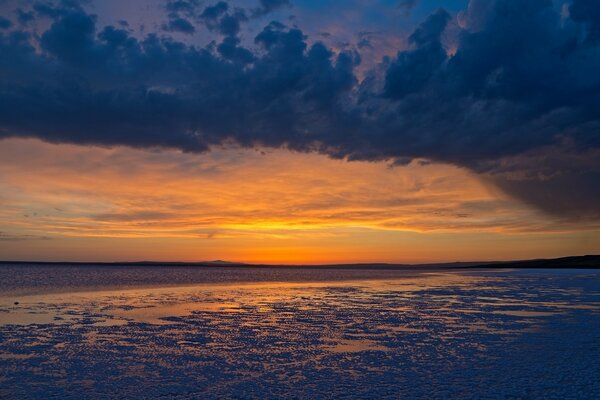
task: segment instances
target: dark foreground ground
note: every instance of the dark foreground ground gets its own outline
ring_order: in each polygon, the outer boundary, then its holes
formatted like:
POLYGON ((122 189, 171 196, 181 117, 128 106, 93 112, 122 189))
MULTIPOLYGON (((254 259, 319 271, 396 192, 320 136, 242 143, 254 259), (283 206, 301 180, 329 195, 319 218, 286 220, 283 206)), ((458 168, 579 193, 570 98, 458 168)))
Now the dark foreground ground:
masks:
POLYGON ((332 398, 585 399, 600 398, 600 270, 589 269, 378 271, 361 270, 253 269, 227 268, 199 269, 131 266, 127 267, 0 265, 0 398, 78 399, 83 398, 332 398))

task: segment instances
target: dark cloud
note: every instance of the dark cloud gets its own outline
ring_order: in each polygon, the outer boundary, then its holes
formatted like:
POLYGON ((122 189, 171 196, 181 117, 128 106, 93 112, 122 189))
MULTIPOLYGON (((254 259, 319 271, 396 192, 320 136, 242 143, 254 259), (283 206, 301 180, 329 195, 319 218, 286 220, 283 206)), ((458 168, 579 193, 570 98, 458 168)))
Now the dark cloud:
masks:
POLYGON ((60 60, 75 66, 93 63, 96 61, 96 57, 101 55, 95 53, 98 47, 95 42, 96 40, 96 17, 81 12, 68 12, 63 17, 42 35, 40 43, 43 49, 60 60))
POLYGON ((236 36, 239 32, 242 24, 252 18, 258 18, 266 15, 276 10, 285 6, 291 6, 288 0, 260 0, 260 8, 245 9, 236 7, 231 7, 226 1, 220 1, 212 5, 205 7, 198 16, 198 20, 202 22, 211 30, 216 31, 225 36, 236 36))
POLYGON ((416 49, 399 53, 396 60, 392 63, 387 71, 385 79, 385 94, 392 98, 402 98, 408 94, 420 91, 443 66, 447 59, 447 54, 441 42, 441 36, 451 16, 444 10, 438 10, 427 19, 409 38, 409 43, 414 44, 416 49))
MULTIPOLYGON (((400 54, 390 65, 385 76, 384 94, 394 100, 389 113, 378 114, 379 119, 386 115, 386 125, 376 131, 384 132, 378 146, 386 145, 387 155, 404 154, 451 162, 482 173, 509 193, 549 212, 560 214, 598 216, 600 198, 594 178, 600 171, 600 161, 589 163, 581 170, 566 169, 557 157, 548 157, 545 168, 553 170, 553 178, 521 177, 506 173, 499 168, 507 158, 519 155, 526 158, 532 150, 562 143, 567 137, 574 153, 600 146, 599 113, 599 76, 591 71, 600 65, 600 49, 589 44, 589 28, 584 35, 578 21, 563 20, 551 1, 527 0, 518 2, 472 0, 463 22, 465 26, 455 44, 457 53, 451 56, 443 54, 440 11, 430 16, 410 38, 413 48, 400 54), (567 182, 571 182, 570 190, 565 191, 567 182), (574 195, 576 186, 580 193, 574 195)), ((537 165, 528 165, 529 172, 537 165)))
POLYGON ((64 15, 69 12, 74 11, 83 11, 83 5, 88 4, 90 0, 47 0, 43 1, 38 1, 34 2, 32 8, 39 16, 48 17, 54 19, 64 15))
POLYGON ((219 20, 224 14, 228 11, 229 7, 228 3, 222 1, 210 6, 206 7, 198 17, 205 22, 210 29, 214 29, 218 26, 219 20))
POLYGON ((592 0, 573 0, 573 1, 569 8, 570 17, 575 21, 580 22, 586 25, 587 31, 586 41, 596 44, 600 39, 600 2, 592 0))
POLYGON ((252 10, 251 15, 255 18, 261 17, 270 13, 278 9, 285 7, 291 7, 291 2, 288 0, 260 0, 260 7, 256 8, 252 10))
POLYGON ((237 12, 239 13, 228 14, 222 17, 219 22, 218 27, 219 32, 223 35, 228 36, 235 36, 240 32, 241 22, 248 20, 244 12, 237 12))
POLYGON ((409 12, 418 4, 419 0, 400 0, 398 4, 398 7, 406 12, 409 12))
POLYGON ((1 16, 0 17, 0 29, 7 29, 11 27, 12 26, 12 22, 8 19, 1 16))
POLYGON ((171 0, 167 2, 166 9, 170 12, 178 13, 181 12, 189 14, 193 14, 199 5, 199 1, 195 0, 171 0))
POLYGON ((33 12, 31 11, 26 11, 20 8, 19 8, 15 11, 16 13, 18 22, 22 25, 25 25, 34 20, 35 16, 33 12))
POLYGON ((525 153, 497 160, 492 160, 479 163, 479 170, 483 176, 505 192, 538 208, 548 213, 576 219, 600 219, 600 211, 598 207, 598 200, 600 196, 600 187, 597 183, 600 178, 599 162, 600 158, 600 148, 578 149, 569 139, 562 142, 549 146, 533 149, 525 153))
POLYGON ((551 214, 572 218, 580 219, 584 221, 600 218, 600 213, 598 209, 598 199, 600 199, 600 170, 588 172, 583 171, 567 174, 561 174, 548 180, 526 179, 512 179, 502 176, 494 176, 491 181, 507 193, 541 210, 551 214))
POLYGON ((178 32, 186 34, 192 34, 195 32, 195 28, 193 24, 188 20, 184 18, 174 15, 169 18, 168 24, 164 25, 163 29, 170 32, 178 32))
POLYGON ((203 22, 211 30, 216 31, 225 36, 235 36, 239 33, 242 23, 247 21, 248 18, 245 10, 238 8, 231 9, 228 4, 222 1, 212 6, 206 7, 199 16, 199 20, 203 22))
MULTIPOLYGON (((37 14, 51 20, 51 25, 37 37, 22 28, 0 32, 0 136, 35 136, 51 142, 149 147, 170 147, 192 152, 207 151, 211 146, 233 141, 245 146, 285 147, 300 151, 313 151, 348 160, 386 160, 399 165, 416 158, 452 163, 474 171, 501 189, 549 213, 578 218, 600 218, 599 157, 589 155, 600 147, 600 50, 597 34, 599 20, 596 1, 573 0, 568 17, 550 0, 471 0, 470 5, 458 18, 441 9, 429 16, 409 37, 409 47, 367 73, 359 83, 355 71, 361 56, 355 51, 336 52, 317 41, 311 40, 298 28, 271 21, 254 39, 254 48, 242 46, 240 25, 256 14, 251 10, 241 10, 221 1, 201 9, 195 1, 173 1, 166 4, 172 20, 200 21, 222 37, 204 48, 190 46, 158 32, 139 38, 115 26, 99 27, 96 18, 81 9, 61 5, 37 14)), ((261 8, 272 10, 287 2, 262 2, 261 8)))
POLYGON ((162 25, 162 30, 169 32, 177 32, 189 35, 194 34, 196 30, 193 21, 196 17, 196 13, 200 3, 196 0, 168 0, 164 8, 168 11, 168 22, 162 25))
POLYGON ((250 51, 240 46, 240 40, 235 37, 230 36, 225 38, 217 47, 217 52, 225 59, 233 62, 239 64, 245 65, 250 63, 255 60, 254 54, 250 51))
POLYGON ((357 36, 358 40, 357 39, 356 47, 359 49, 369 48, 373 49, 373 45, 372 43, 373 39, 382 34, 380 33, 382 32, 360 31, 362 32, 358 32, 357 36))

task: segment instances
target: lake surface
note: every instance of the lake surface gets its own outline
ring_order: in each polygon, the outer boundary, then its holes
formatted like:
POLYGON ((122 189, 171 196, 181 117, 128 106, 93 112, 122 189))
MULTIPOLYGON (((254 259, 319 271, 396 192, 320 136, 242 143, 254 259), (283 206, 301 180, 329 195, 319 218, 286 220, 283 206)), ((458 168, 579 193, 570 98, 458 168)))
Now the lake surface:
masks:
POLYGON ((400 271, 155 267, 2 265, 0 269, 0 398, 78 399, 83 398, 164 398, 168 399, 217 398, 316 398, 529 399, 533 398, 580 399, 600 398, 600 270, 478 270, 400 271))

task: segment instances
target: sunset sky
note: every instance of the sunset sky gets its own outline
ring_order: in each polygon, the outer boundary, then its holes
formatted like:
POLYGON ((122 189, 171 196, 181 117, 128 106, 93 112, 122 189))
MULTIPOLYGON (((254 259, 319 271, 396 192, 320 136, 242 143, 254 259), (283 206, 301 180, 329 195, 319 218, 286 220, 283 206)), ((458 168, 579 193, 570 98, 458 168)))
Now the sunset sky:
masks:
POLYGON ((153 0, 27 1, 0 1, 0 260, 125 261, 150 260, 197 261, 218 259, 260 263, 424 262, 519 259, 600 253, 600 3, 596 0, 354 0, 342 1, 258 0, 239 1, 153 0))

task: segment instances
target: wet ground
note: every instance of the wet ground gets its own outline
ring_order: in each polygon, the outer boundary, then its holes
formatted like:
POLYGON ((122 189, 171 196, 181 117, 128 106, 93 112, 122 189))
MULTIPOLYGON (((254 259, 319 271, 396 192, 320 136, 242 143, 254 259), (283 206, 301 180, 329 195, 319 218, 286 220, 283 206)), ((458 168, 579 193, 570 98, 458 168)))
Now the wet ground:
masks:
MULTIPOLYGON (((0 297, 0 398, 328 398, 439 398, 482 399, 529 398, 583 399, 600 398, 600 270, 585 270, 385 272, 336 271, 335 278, 322 271, 300 270, 285 273, 286 281, 272 282, 282 276, 258 270, 254 280, 237 276, 194 280, 194 285, 132 288, 137 282, 124 281, 128 289, 118 289, 119 282, 109 282, 110 290, 101 287, 83 271, 72 270, 77 286, 68 277, 61 287, 60 277, 47 278, 60 283, 41 286, 11 283, 0 297), (85 281, 95 288, 87 291, 85 281)), ((13 271, 0 269, 0 277, 13 271)))

